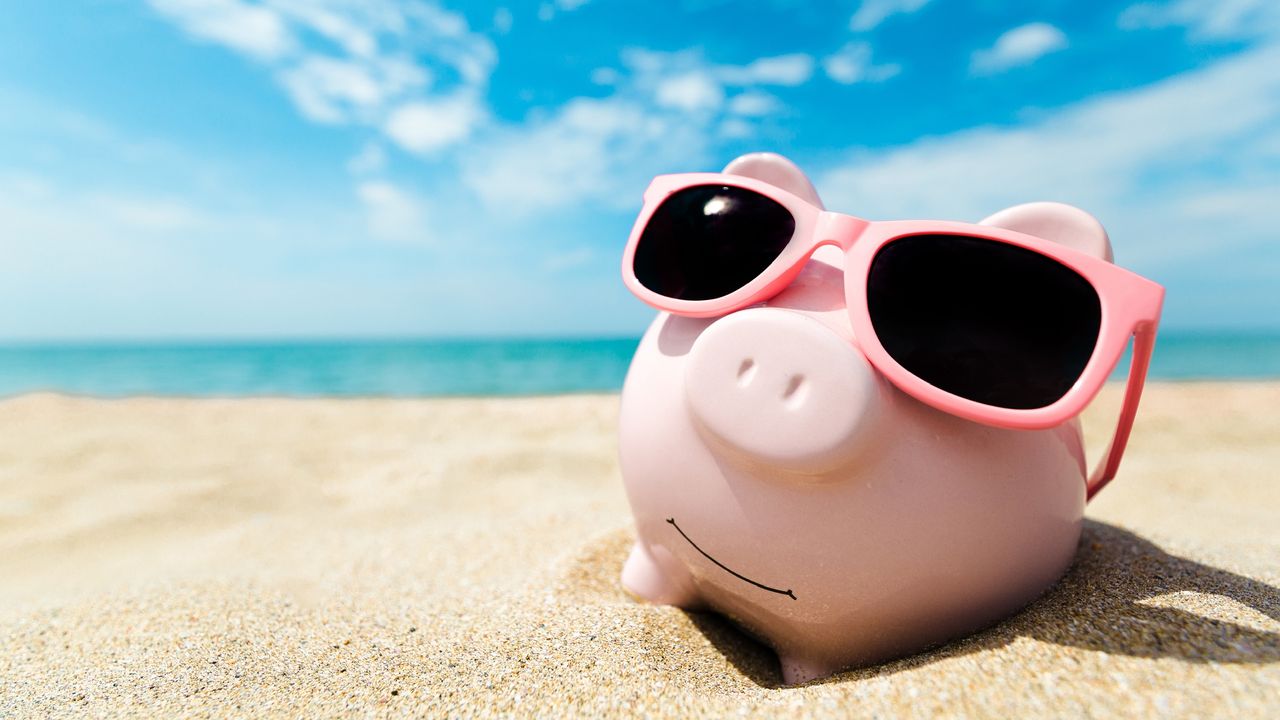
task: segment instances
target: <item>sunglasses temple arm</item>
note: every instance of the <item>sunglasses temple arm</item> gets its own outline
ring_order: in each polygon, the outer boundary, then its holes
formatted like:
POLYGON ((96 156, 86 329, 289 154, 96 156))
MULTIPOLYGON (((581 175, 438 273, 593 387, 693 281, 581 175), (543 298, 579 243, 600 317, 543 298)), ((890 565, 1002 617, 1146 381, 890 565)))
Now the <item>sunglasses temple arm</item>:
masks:
POLYGON ((1135 333, 1133 358, 1130 368, 1123 404, 1115 434, 1106 453, 1090 477, 1086 486, 1086 501, 1093 498, 1101 489, 1115 477, 1133 425, 1151 358, 1155 340, 1155 324, 1151 323, 1139 327, 1135 333))

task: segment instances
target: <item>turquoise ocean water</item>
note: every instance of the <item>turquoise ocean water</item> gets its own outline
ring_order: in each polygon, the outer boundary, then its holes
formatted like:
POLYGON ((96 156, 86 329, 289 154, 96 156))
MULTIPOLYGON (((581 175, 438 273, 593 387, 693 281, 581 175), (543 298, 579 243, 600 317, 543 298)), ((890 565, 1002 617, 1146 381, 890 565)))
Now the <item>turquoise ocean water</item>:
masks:
MULTIPOLYGON (((61 344, 0 346, 0 397, 44 391, 111 397, 138 395, 213 396, 498 396, 618 391, 638 338, 604 339, 527 339, 202 343, 168 344, 61 344)), ((1169 332, 1160 335, 1151 374, 1157 380, 1280 378, 1280 333, 1169 332)))

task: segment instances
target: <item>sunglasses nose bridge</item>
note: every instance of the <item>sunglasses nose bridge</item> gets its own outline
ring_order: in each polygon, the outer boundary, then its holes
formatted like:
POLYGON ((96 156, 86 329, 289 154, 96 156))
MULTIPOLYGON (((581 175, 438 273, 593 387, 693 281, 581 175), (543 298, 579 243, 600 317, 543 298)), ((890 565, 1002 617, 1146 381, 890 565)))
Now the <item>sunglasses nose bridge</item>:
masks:
POLYGON ((830 211, 822 211, 819 216, 815 228, 817 243, 826 244, 832 243, 838 245, 844 250, 849 250, 865 228, 869 225, 868 221, 848 215, 830 211))

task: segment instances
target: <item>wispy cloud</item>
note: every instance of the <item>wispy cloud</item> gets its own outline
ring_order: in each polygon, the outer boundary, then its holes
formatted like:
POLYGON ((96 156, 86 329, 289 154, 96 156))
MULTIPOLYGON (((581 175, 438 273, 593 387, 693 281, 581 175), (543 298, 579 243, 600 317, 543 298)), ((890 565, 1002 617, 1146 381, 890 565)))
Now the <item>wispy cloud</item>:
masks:
MULTIPOLYGON (((854 154, 820 176, 818 184, 830 206, 873 217, 928 217, 975 220, 1009 205, 1036 200, 1058 200, 1075 204, 1097 215, 1111 231, 1119 262, 1148 271, 1158 277, 1200 277, 1201 268, 1233 253, 1252 253, 1249 265, 1280 273, 1280 253, 1274 249, 1274 206, 1264 197, 1280 197, 1280 76, 1272 70, 1280 65, 1280 48, 1264 47, 1139 90, 1096 97, 1015 128, 984 127, 924 140, 893 150, 854 154)), ((1197 294, 1171 294, 1169 304, 1184 321, 1204 319, 1230 305, 1230 281, 1221 277, 1197 294)))
POLYGON ((741 116, 737 116, 727 118, 720 122, 716 129, 716 136, 725 140, 745 140, 754 136, 756 132, 756 128, 748 121, 741 116))
POLYGON ((275 60, 293 51, 297 45, 295 39, 280 15, 271 9, 234 0, 148 0, 152 7, 177 21, 188 34, 201 40, 221 44, 260 60, 275 60))
POLYGON ((548 22, 555 18, 559 13, 566 12, 572 12, 588 4, 591 0, 555 0, 553 1, 544 1, 538 6, 537 15, 538 19, 543 22, 548 22))
MULTIPOLYGON (((0 306, 16 311, 3 314, 3 333, 10 337, 48 337, 60 334, 136 336, 156 331, 159 315, 182 315, 169 303, 218 270, 218 262, 199 262, 203 249, 220 247, 212 238, 263 238, 242 217, 169 194, 157 194, 133 187, 116 187, 108 191, 73 189, 53 178, 0 173, 0 252, 6 260, 0 267, 0 306)), ((185 325, 180 320, 162 324, 166 331, 179 334, 185 325)), ((230 297, 231 287, 223 287, 221 297, 230 297)), ((209 304, 218 304, 219 295, 210 295, 209 304)), ((185 328, 200 322, 186 317, 185 328)))
POLYGON ((769 115, 777 112, 781 109, 782 105, 778 98, 766 92, 753 90, 736 95, 729 103, 729 112, 736 115, 751 117, 760 117, 769 115))
POLYGON ((362 148, 360 152, 348 161, 347 168, 353 175, 364 176, 380 173, 386 168, 387 160, 386 153, 380 144, 373 142, 369 142, 362 148))
POLYGON ((494 12, 492 24, 494 32, 500 35, 504 35, 510 32, 514 23, 514 17, 510 9, 503 7, 499 7, 494 12))
POLYGON ((358 184, 358 197, 364 206, 370 234, 383 239, 401 242, 423 242, 429 240, 424 227, 424 211, 420 202, 407 191, 389 182, 371 180, 358 184))
POLYGON ((891 16, 899 14, 909 14, 918 11, 928 4, 930 0, 864 0, 850 19, 850 29, 860 32, 874 29, 891 16))
POLYGON ((742 66, 725 65, 714 68, 713 72, 723 82, 733 85, 763 85, 796 86, 807 82, 813 74, 814 62, 812 56, 802 53, 793 53, 785 55, 760 58, 742 66))
POLYGON ((388 58, 364 59, 357 61, 310 55, 280 74, 280 80, 301 113, 310 120, 323 123, 375 123, 389 101, 407 92, 424 88, 431 78, 424 69, 402 59, 388 58))
POLYGON ((429 154, 456 144, 470 136, 476 127, 485 119, 487 112, 482 102, 474 91, 461 90, 443 98, 411 101, 396 108, 387 119, 384 130, 388 137, 406 150, 419 154, 429 154))
MULTIPOLYGON (((0 29, 5 41, 25 41, 51 74, 81 82, 73 95, 18 67, 0 88, 0 257, 0 307, 41 304, 16 320, 0 311, 1 332, 272 332, 463 331, 638 327, 647 313, 618 286, 616 247, 646 183, 655 173, 716 169, 738 151, 774 148, 816 168, 831 207, 871 216, 978 218, 1009 204, 1034 199, 1068 200, 1097 214, 1113 233, 1119 260, 1170 282, 1170 301, 1181 322, 1251 311, 1252 323, 1276 323, 1244 298, 1280 276, 1280 257, 1266 213, 1280 190, 1280 56, 1258 47, 1280 36, 1280 5, 1269 0, 1144 0, 1114 17, 1123 28, 1062 26, 1084 61, 1126 63, 1123 76, 1079 80, 1066 62, 1036 61, 1066 41, 1059 30, 1026 22, 1021 10, 992 6, 973 13, 917 0, 879 0, 789 14, 770 2, 769 22, 724 33, 653 32, 624 26, 635 11, 618 4, 546 0, 547 14, 563 22, 537 23, 538 3, 477 8, 444 0, 146 0, 167 23, 120 22, 119 37, 145 44, 161 32, 191 40, 191 58, 166 41, 129 53, 78 54, 71 36, 13 22, 0 29), (912 72, 908 58, 878 35, 918 25, 932 58, 962 72, 912 72), (937 99, 933 106, 839 121, 870 96, 937 99), (166 89, 166 73, 136 73, 141 51, 171 52, 192 83, 166 89), (191 114, 206 87, 233 120, 261 120, 249 133, 242 122, 208 123, 191 114), (1179 32, 1137 32, 1154 27, 1186 28, 1186 39, 1216 45, 1167 55, 1179 32), (655 44, 697 41, 685 51, 618 49, 619 37, 655 44), (816 45, 811 30, 820 13, 844 36, 816 45), (265 104, 252 72, 278 86, 281 102, 265 104), (899 147, 856 150, 850 142, 884 143, 932 134, 899 147), (209 44, 245 62, 208 64, 209 44), (1137 89, 1102 96, 1090 93, 1109 81, 1137 89), (91 87, 121 76, 131 81, 110 94, 91 87), (469 311, 430 314, 443 300, 469 311), (499 75, 497 41, 513 72, 499 75), (962 76, 970 59, 981 83, 962 76), (1021 106, 1031 102, 1055 103, 1053 111, 1021 106), (956 101, 977 90, 983 103, 956 101), (1026 72, 999 72, 1035 62, 1026 72)), ((672 22, 703 21, 716 10, 703 1, 670 9, 672 22)), ((96 22, 110 12, 89 3, 81 21, 96 22)))
MULTIPOLYGON (((761 57, 742 65, 708 63, 698 51, 673 52, 662 52, 633 48, 622 51, 622 60, 632 76, 642 83, 648 81, 660 83, 672 78, 691 73, 701 74, 708 80, 722 86, 771 86, 794 87, 808 82, 813 74, 815 62, 811 55, 800 53, 761 57)), ((600 68, 593 73, 604 84, 615 84, 624 76, 608 68, 600 68)))
POLYGON ((782 101, 760 88, 797 86, 812 78, 815 60, 807 54, 768 56, 740 65, 707 62, 699 51, 667 53, 632 48, 622 54, 624 70, 598 69, 592 75, 614 88, 605 98, 574 98, 548 115, 530 118, 524 125, 493 129, 483 141, 477 141, 460 161, 463 182, 490 208, 501 208, 504 214, 554 213, 576 202, 609 209, 631 206, 636 188, 643 187, 651 176, 677 168, 693 168, 708 161, 718 141, 751 137, 760 118, 782 111, 782 101))
POLYGON ((1192 37, 1200 39, 1227 39, 1280 36, 1280 4, 1274 0, 1174 0, 1170 2, 1140 2, 1125 9, 1118 18, 1118 25, 1123 29, 1144 29, 1174 26, 1183 26, 1190 29, 1192 37))
POLYGON ((900 74, 902 67, 896 63, 884 64, 875 64, 872 59, 872 48, 869 43, 861 41, 853 41, 846 44, 834 53, 823 59, 822 65, 827 76, 835 82, 846 85, 861 82, 882 82, 900 74))
POLYGON ((971 72, 981 75, 999 73, 1014 67, 1029 65, 1045 55, 1065 49, 1069 42, 1063 32, 1054 26, 1043 22, 1033 22, 1009 30, 999 36, 992 47, 974 52, 971 61, 971 72))
MULTIPOLYGON (((363 128, 378 134, 384 141, 409 153, 434 160, 466 142, 492 121, 484 95, 498 56, 490 40, 471 30, 463 16, 427 1, 396 2, 376 0, 355 3, 342 0, 264 0, 259 5, 240 0, 150 0, 155 9, 198 40, 216 42, 265 66, 274 76, 303 118, 315 123, 363 128)), ((367 237, 394 242, 423 242, 428 238, 423 219, 431 215, 425 195, 385 177, 388 164, 382 145, 370 141, 347 165, 354 176, 352 194, 366 220, 367 237)))
MULTIPOLYGON (((269 67, 302 116, 316 123, 367 127, 379 133, 388 144, 454 169, 471 198, 451 194, 447 202, 425 188, 412 193, 385 176, 388 164, 380 148, 367 148, 349 162, 355 195, 369 219, 373 237, 396 240, 421 231, 422 215, 448 226, 447 216, 464 214, 469 200, 511 214, 552 213, 573 202, 599 202, 608 207, 621 206, 648 177, 670 167, 703 162, 717 142, 750 137, 759 123, 786 108, 781 100, 761 89, 803 86, 813 77, 816 61, 807 53, 772 55, 737 64, 707 62, 699 51, 661 52, 633 49, 621 53, 621 69, 599 68, 592 77, 613 89, 605 98, 578 97, 532 114, 522 123, 497 121, 485 95, 497 54, 488 39, 470 30, 462 16, 428 2, 354 4, 328 0, 267 0, 256 6, 241 0, 155 0, 154 7, 190 34, 244 54, 269 67), (216 13, 254 17, 279 29, 280 39, 272 52, 251 52, 222 32, 210 32, 216 13), (318 35, 329 42, 311 42, 318 35)), ((544 15, 578 10, 582 0, 562 0, 544 5, 544 15)), ((499 12, 494 21, 509 29, 512 15, 499 12)), ((883 75, 882 68, 861 70, 883 75)))
POLYGON ((413 152, 431 152, 464 139, 489 116, 479 100, 496 62, 496 50, 487 38, 470 30, 462 16, 428 2, 397 3, 377 0, 356 4, 331 0, 266 0, 261 5, 238 0, 149 0, 151 6, 197 40, 215 42, 267 65, 303 116, 317 123, 360 125, 382 130, 391 141, 413 152), (305 41, 312 35, 329 41, 325 45, 305 41))
MULTIPOLYGON (((226 206, 225 198, 207 199, 203 205, 181 198, 122 188, 106 192, 72 190, 49 178, 20 178, 0 174, 0 306, 15 312, 0 313, 0 333, 9 338, 58 339, 218 336, 231 337, 333 334, 396 334, 423 327, 424 310, 467 291, 474 278, 463 283, 427 264, 378 273, 367 270, 384 262, 367 252, 351 253, 362 217, 339 208, 313 208, 299 216, 244 214, 226 206)), ((454 332, 467 330, 465 322, 455 322, 454 332)), ((387 229, 396 233, 401 224, 390 224, 387 229)), ((397 253, 416 252, 408 246, 397 253)))
POLYGON ((709 111, 686 112, 683 108, 659 108, 631 93, 603 99, 579 98, 571 101, 546 119, 502 131, 461 160, 462 180, 489 208, 501 209, 504 215, 553 214, 572 204, 584 203, 591 207, 618 208, 632 204, 636 192, 655 174, 707 160, 710 127, 716 115, 709 111))
POLYGON ((706 71, 695 70, 663 79, 658 84, 654 97, 659 106, 691 112, 695 111, 719 109, 724 99, 724 90, 721 84, 706 71))
MULTIPOLYGON (((760 123, 786 110, 783 100, 763 89, 798 87, 812 79, 817 61, 807 53, 770 55, 739 64, 708 62, 699 51, 661 52, 633 49, 621 53, 621 69, 599 67, 591 77, 612 90, 605 98, 576 97, 515 123, 496 120, 485 94, 497 53, 487 39, 469 29, 463 17, 429 2, 353 4, 330 0, 268 0, 252 5, 244 0, 154 0, 153 6, 194 37, 220 43, 265 64, 272 71, 302 116, 317 123, 368 127, 379 133, 389 145, 454 167, 463 184, 481 204, 517 214, 549 213, 577 200, 619 205, 623 188, 640 186, 647 177, 670 167, 702 162, 719 142, 750 138, 760 123), (213 21, 225 15, 277 28, 279 37, 271 52, 249 51, 213 21), (310 41, 317 35, 329 41, 320 45, 310 41)), ((368 147, 348 163, 356 179, 353 192, 371 218, 397 218, 369 224, 374 236, 392 239, 415 207, 420 214, 431 192, 419 191, 414 199, 383 175, 389 165, 379 146, 376 156, 368 147)), ((896 66, 874 65, 861 45, 851 44, 826 60, 825 71, 842 82, 882 80, 897 72, 896 66)), ((562 0, 544 5, 544 15, 578 10, 583 0, 562 0)), ((907 12, 924 4, 913 0, 864 11, 879 13, 907 12)), ((510 30, 512 14, 498 12, 493 21, 510 30)))
POLYGON ((621 73, 615 69, 610 67, 600 67, 593 70, 590 75, 590 81, 597 85, 608 86, 617 84, 622 78, 621 73))

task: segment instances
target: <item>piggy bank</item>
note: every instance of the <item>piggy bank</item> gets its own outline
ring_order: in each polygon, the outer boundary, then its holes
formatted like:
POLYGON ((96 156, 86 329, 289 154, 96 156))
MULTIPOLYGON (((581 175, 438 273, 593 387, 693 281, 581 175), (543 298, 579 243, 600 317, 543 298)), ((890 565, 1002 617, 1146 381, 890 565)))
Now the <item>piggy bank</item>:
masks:
MULTIPOLYGON (((642 339, 625 380, 620 409, 620 465, 638 537, 620 574, 625 590, 647 602, 720 612, 776 650, 785 683, 795 684, 916 652, 992 624, 1022 608, 1053 585, 1074 560, 1086 497, 1086 467, 1080 425, 1074 417, 1048 429, 1006 429, 968 420, 922 403, 888 383, 860 351, 847 309, 840 249, 822 246, 770 299, 714 318, 659 314, 642 339)), ((1109 240, 1099 224, 1077 208, 1038 202, 997 213, 983 224, 1019 230, 1110 260, 1109 240)), ((769 183, 821 206, 812 185, 799 169, 779 155, 753 154, 735 160, 724 172, 769 183)))

